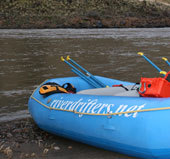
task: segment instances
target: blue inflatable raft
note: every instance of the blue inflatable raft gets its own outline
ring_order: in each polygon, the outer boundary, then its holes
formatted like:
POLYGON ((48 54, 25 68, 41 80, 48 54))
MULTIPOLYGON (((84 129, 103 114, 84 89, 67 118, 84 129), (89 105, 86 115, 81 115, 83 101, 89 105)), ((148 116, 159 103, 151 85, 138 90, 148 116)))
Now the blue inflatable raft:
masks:
POLYGON ((35 90, 31 96, 28 103, 29 111, 37 124, 40 128, 51 133, 78 141, 108 150, 114 151, 129 155, 147 159, 170 159, 170 98, 144 98, 139 96, 138 91, 138 86, 133 83, 116 80, 98 76, 94 77, 109 86, 108 88, 95 88, 80 77, 72 77, 51 79, 46 81, 35 90), (65 83, 71 83, 77 89, 77 93, 55 93, 44 97, 39 92, 42 85, 49 82, 61 85, 65 83), (124 85, 127 89, 120 87, 112 87, 112 85, 120 85, 120 84, 124 85))

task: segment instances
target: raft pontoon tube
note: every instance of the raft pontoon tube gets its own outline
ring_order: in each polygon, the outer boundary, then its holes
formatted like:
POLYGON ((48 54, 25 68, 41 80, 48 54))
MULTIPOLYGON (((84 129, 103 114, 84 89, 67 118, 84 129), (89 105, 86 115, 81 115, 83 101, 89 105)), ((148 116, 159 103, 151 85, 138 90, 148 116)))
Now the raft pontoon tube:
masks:
POLYGON ((29 110, 34 120, 40 128, 54 134, 98 147, 117 152, 146 159, 170 159, 170 98, 149 98, 139 97, 137 86, 133 87, 134 83, 126 82, 103 77, 95 76, 99 81, 112 88, 98 88, 94 89, 94 87, 79 77, 58 78, 47 80, 36 89, 31 96, 28 104, 29 110), (70 83, 77 89, 77 93, 72 94, 70 93, 55 93, 45 97, 39 93, 39 91, 42 85, 48 82, 52 82, 61 85, 65 83, 70 83), (112 85, 120 85, 120 84, 124 85, 128 90, 128 91, 120 87, 112 87, 112 85))

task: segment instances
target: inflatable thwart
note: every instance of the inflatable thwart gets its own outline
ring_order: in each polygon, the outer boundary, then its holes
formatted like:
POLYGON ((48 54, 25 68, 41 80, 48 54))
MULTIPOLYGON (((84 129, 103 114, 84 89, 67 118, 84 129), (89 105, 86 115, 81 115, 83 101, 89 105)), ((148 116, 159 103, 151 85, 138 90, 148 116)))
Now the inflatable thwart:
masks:
POLYGON ((156 78, 150 79, 144 78, 139 84, 98 76, 94 76, 69 57, 68 56, 66 61, 64 58, 61 59, 72 67, 72 71, 80 77, 71 77, 50 79, 42 83, 33 93, 30 98, 28 103, 29 111, 37 124, 40 128, 51 133, 85 143, 108 150, 114 151, 129 155, 147 159, 170 159, 170 128, 169 124, 170 120, 170 114, 169 72, 162 78, 155 82, 156 78), (74 67, 77 66, 83 70, 85 74, 74 67))

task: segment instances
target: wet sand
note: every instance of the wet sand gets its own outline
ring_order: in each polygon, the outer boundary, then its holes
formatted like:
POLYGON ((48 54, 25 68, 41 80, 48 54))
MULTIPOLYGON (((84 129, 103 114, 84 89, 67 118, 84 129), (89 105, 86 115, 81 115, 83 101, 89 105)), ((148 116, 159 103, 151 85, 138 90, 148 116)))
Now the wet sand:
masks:
POLYGON ((136 158, 127 156, 120 154, 114 152, 108 151, 91 146, 77 142, 67 139, 53 135, 42 130, 37 127, 37 126, 31 118, 25 118, 27 119, 22 119, 8 122, 4 123, 0 123, 0 159, 10 158, 13 159, 20 159, 24 158, 37 159, 80 159, 78 158, 85 159, 138 159, 136 158))

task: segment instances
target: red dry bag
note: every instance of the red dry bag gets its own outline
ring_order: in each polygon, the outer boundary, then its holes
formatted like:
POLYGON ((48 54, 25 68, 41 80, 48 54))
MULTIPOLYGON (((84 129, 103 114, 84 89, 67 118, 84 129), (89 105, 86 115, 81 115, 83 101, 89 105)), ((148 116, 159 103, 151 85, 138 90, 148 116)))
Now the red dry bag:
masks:
POLYGON ((166 78, 141 78, 141 86, 139 90, 139 94, 143 97, 161 97, 159 98, 166 97, 170 97, 170 72, 168 72, 165 77, 166 78))

